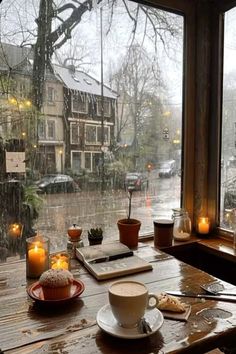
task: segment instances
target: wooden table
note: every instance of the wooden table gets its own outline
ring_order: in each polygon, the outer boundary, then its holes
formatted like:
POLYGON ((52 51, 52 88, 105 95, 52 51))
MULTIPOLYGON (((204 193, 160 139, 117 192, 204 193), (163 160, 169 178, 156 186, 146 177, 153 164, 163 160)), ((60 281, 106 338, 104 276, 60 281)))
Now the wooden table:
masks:
MULTIPOLYGON (((31 283, 26 281, 25 270, 25 260, 0 265, 0 349, 6 353, 56 353, 117 354, 186 353, 197 354, 206 352, 214 348, 234 345, 236 338, 236 303, 188 298, 182 299, 193 306, 191 314, 187 322, 165 319, 163 325, 160 330, 148 337, 141 339, 129 340, 116 338, 109 335, 100 330, 96 323, 96 315, 99 309, 108 302, 108 287, 114 280, 98 282, 75 260, 72 269, 74 277, 81 280, 85 285, 85 291, 72 303, 57 308, 41 308, 35 305, 27 295, 25 287, 31 283)), ((177 260, 173 257, 157 250, 147 245, 141 244, 137 250, 138 255, 152 262, 153 270, 126 277, 144 282, 151 291, 156 293, 169 290, 190 290, 200 292, 200 285, 214 280, 212 276, 177 260)), ((233 287, 229 283, 223 283, 227 287, 233 287)))

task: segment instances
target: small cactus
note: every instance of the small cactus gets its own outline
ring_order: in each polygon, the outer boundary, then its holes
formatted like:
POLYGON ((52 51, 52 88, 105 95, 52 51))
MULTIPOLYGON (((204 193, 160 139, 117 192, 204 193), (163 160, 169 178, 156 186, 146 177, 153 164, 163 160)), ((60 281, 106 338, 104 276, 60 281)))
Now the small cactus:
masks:
POLYGON ((102 238, 103 236, 103 230, 100 228, 91 228, 88 232, 88 236, 91 238, 102 238))

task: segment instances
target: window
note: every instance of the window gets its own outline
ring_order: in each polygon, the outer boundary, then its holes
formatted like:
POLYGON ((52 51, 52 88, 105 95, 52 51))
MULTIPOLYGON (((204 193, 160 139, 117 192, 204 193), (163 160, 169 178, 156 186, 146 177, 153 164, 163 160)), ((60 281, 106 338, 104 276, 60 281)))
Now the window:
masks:
POLYGON ((236 27, 236 6, 225 13, 224 32, 224 51, 223 84, 223 94, 222 117, 222 131, 221 154, 221 196, 220 219, 220 226, 229 230, 235 229, 236 224, 234 208, 236 208, 236 122, 235 124, 236 116, 236 110, 235 106, 236 98, 236 73, 235 69, 236 49, 234 43, 236 27))
POLYGON ((48 120, 47 123, 47 135, 48 139, 55 139, 55 121, 53 120, 48 120))
MULTIPOLYGON (((100 12, 93 8, 73 24, 75 29, 71 32, 73 44, 87 38, 75 51, 67 63, 65 57, 69 42, 58 30, 58 22, 56 18, 57 2, 53 14, 53 31, 59 35, 57 43, 52 43, 52 50, 65 39, 65 43, 52 56, 51 62, 52 66, 44 73, 34 70, 44 64, 44 55, 39 58, 35 67, 31 54, 24 53, 27 46, 22 47, 27 32, 27 43, 35 44, 39 21, 34 21, 39 17, 41 2, 37 0, 35 9, 25 0, 21 0, 22 8, 26 7, 29 14, 26 18, 17 0, 12 0, 15 12, 8 11, 7 2, 2 1, 0 7, 4 9, 0 25, 1 35, 0 58, 10 55, 0 66, 0 76, 3 64, 5 78, 11 75, 15 83, 16 77, 29 77, 29 92, 36 92, 35 82, 44 84, 43 97, 39 96, 35 97, 35 105, 39 104, 39 108, 17 111, 16 105, 7 101, 0 84, 0 125, 3 136, 1 141, 6 142, 12 135, 11 125, 6 123, 11 116, 23 127, 27 128, 24 142, 26 161, 26 185, 35 183, 42 177, 49 174, 67 174, 80 181, 81 198, 73 194, 55 195, 45 194, 41 195, 44 202, 37 212, 38 217, 27 219, 30 224, 24 230, 35 229, 41 231, 50 238, 52 252, 59 247, 66 247, 64 236, 72 222, 78 220, 85 233, 89 228, 103 227, 105 240, 117 239, 117 220, 127 216, 128 200, 124 184, 127 173, 136 172, 146 177, 141 189, 133 192, 132 217, 141 220, 140 236, 153 233, 153 219, 160 217, 171 217, 173 208, 181 207, 181 198, 185 198, 183 205, 189 208, 190 190, 194 184, 194 176, 188 176, 194 170, 187 164, 194 159, 194 152, 189 147, 192 143, 194 117, 193 109, 195 93, 192 82, 196 82, 194 65, 195 39, 189 28, 190 19, 195 18, 194 6, 189 20, 189 6, 171 10, 171 5, 179 3, 167 0, 168 11, 164 9, 165 0, 157 0, 154 6, 163 6, 160 8, 131 1, 127 4, 120 0, 115 1, 112 10, 109 3, 102 4, 108 20, 100 24, 100 12), (100 58, 101 38, 99 31, 102 27, 104 58, 103 62, 104 124, 102 129, 101 120, 101 62, 100 58), (159 174, 160 162, 175 161, 173 171, 163 177, 159 174), (73 74, 62 76, 79 63, 79 70, 74 71, 75 76, 80 69, 89 75, 80 74, 75 81, 73 74), (182 166, 182 140, 185 144, 184 161, 186 165, 182 166), (41 98, 43 102, 54 103, 51 107, 40 105, 41 98), (34 25, 35 34, 27 21, 29 17, 34 25), (56 62, 56 53, 61 63, 66 63, 66 68, 56 62), (106 206, 101 205, 105 192, 106 198, 106 206), (137 18, 137 22, 134 29, 132 18, 137 18), (23 59, 16 63, 10 61, 18 58, 23 59), (184 41, 185 28, 187 30, 186 43, 184 41), (184 168, 183 180, 180 175, 184 168), (182 85, 186 81, 186 90, 182 85), (185 25, 185 15, 188 19, 185 25), (14 29, 9 25, 14 23, 14 29), (189 76, 193 75, 191 82, 189 76), (186 104, 183 108, 183 100, 186 104)), ((17 129, 13 141, 20 141, 22 137, 17 129)), ((69 14, 63 11, 61 17, 65 22, 69 14)), ((2 175, 3 180, 7 183, 10 176, 2 175)), ((7 220, 1 229, 7 230, 7 220)), ((14 248, 10 257, 16 254, 14 248)), ((80 2, 76 2, 76 7, 80 7, 80 2)))
POLYGON ((81 95, 80 93, 75 93, 77 94, 73 94, 72 99, 72 111, 75 112, 84 113, 88 113, 88 103, 85 95, 81 95))
POLYGON ((40 121, 38 124, 38 135, 39 139, 45 139, 46 137, 46 128, 45 123, 44 121, 40 121))
POLYGON ((55 90, 54 88, 49 86, 47 89, 47 100, 48 104, 54 104, 55 98, 55 90))
POLYGON ((43 120, 38 123, 38 135, 39 139, 46 140, 55 140, 55 121, 53 120, 49 120, 43 121, 43 120))
POLYGON ((85 169, 91 172, 99 173, 99 171, 101 160, 101 153, 99 153, 85 152, 85 169))
POLYGON ((93 125, 86 125, 86 144, 97 144, 97 127, 93 125))
POLYGON ((27 97, 28 92, 27 91, 27 86, 25 82, 20 81, 18 87, 19 97, 23 98, 27 97))
MULTIPOLYGON (((104 116, 109 117, 111 114, 111 102, 107 99, 104 98, 103 107, 104 105, 104 116)), ((102 102, 100 98, 98 98, 97 101, 97 115, 100 116, 101 116, 102 102)))
POLYGON ((71 154, 72 154, 71 159, 72 157, 72 168, 74 172, 80 172, 81 168, 81 152, 77 151, 72 151, 71 154))
MULTIPOLYGON (((86 128, 86 144, 90 145, 97 144, 101 144, 102 142, 102 128, 101 126, 89 125, 87 123, 86 128)), ((103 127, 104 137, 104 143, 105 145, 109 144, 110 140, 110 128, 106 126, 103 127)))
POLYGON ((70 134, 71 132, 70 140, 72 145, 73 144, 78 144, 79 142, 79 125, 76 123, 71 123, 70 125, 71 129, 70 134))
MULTIPOLYGON (((103 129, 104 133, 103 134, 104 134, 103 139, 104 139, 104 143, 105 145, 109 144, 110 140, 109 134, 110 136, 110 131, 109 127, 106 127, 106 125, 103 129)), ((100 142, 102 142, 102 128, 99 125, 97 128, 97 140, 100 142)))

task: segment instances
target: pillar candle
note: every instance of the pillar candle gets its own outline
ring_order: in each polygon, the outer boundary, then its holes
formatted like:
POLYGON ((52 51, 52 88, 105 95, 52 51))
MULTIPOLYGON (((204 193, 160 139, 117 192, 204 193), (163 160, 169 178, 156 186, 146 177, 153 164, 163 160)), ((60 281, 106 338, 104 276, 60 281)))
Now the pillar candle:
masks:
POLYGON ((46 254, 44 249, 36 244, 35 243, 34 247, 28 250, 28 262, 29 276, 34 277, 38 277, 45 271, 46 265, 46 254))
POLYGON ((209 232, 210 225, 209 223, 209 219, 206 217, 201 217, 200 219, 199 217, 198 224, 198 232, 201 234, 208 234, 209 232))

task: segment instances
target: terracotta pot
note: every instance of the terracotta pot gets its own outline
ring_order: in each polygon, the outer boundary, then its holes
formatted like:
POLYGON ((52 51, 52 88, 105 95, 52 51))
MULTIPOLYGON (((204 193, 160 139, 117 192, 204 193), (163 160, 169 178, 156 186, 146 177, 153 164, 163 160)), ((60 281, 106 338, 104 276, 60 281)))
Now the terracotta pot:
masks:
POLYGON ((117 224, 119 231, 119 236, 120 242, 131 248, 137 247, 138 243, 138 241, 139 231, 141 226, 141 222, 139 220, 133 219, 120 219, 122 220, 118 220, 117 224))

